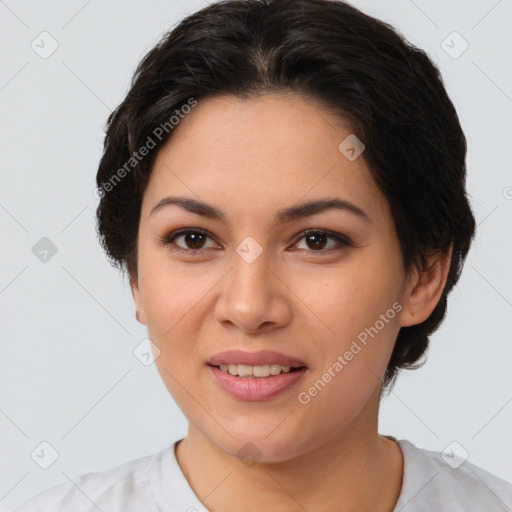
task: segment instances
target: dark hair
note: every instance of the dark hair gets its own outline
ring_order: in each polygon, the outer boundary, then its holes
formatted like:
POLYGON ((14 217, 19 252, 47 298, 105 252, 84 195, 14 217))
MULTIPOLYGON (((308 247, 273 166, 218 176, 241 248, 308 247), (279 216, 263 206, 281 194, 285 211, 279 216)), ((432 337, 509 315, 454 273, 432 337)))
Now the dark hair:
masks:
POLYGON ((187 17, 163 37, 138 65, 126 98, 108 118, 103 155, 96 176, 101 198, 97 211, 98 231, 100 242, 113 265, 127 272, 132 280, 137 274, 137 238, 142 198, 158 150, 172 135, 171 117, 187 103, 219 95, 247 98, 271 92, 293 91, 320 104, 349 121, 354 133, 365 145, 364 157, 376 183, 389 202, 401 246, 405 270, 425 268, 427 254, 452 250, 451 264, 442 296, 429 318, 420 324, 401 328, 384 377, 383 390, 391 388, 400 368, 417 368, 428 347, 429 337, 445 317, 448 293, 457 282, 475 230, 475 221, 465 193, 465 166, 466 142, 454 107, 445 90, 439 71, 423 51, 411 45, 390 26, 361 12, 349 4, 334 0, 225 0, 213 4, 187 17), (157 147, 141 159, 136 152, 150 141, 157 147))

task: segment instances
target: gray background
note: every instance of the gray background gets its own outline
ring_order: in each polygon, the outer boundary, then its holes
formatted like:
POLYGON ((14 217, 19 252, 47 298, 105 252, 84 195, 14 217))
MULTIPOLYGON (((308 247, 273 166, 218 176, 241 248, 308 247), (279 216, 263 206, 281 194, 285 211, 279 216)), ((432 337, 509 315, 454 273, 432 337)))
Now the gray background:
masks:
MULTIPOLYGON (((117 2, 113 0, 33 1, 0 0, 0 156, 1 160, 0 219, 2 238, 0 285, 1 337, 0 382, 0 505, 10 508, 39 491, 83 473, 110 468, 129 460, 156 452, 186 433, 186 421, 163 385, 154 365, 145 366, 132 353, 147 333, 135 320, 130 289, 120 274, 109 266, 95 237, 94 215, 98 200, 93 196, 95 172, 101 153, 104 123, 110 111, 123 99, 136 64, 164 31, 187 14, 207 5, 204 1, 117 2), (41 261, 47 242, 39 240, 46 236, 58 250, 41 261), (39 52, 50 51, 53 38, 59 48, 45 60, 31 47, 32 41, 39 52), (48 470, 39 466, 50 462, 51 450, 40 442, 48 442, 59 454, 48 470), (52 36, 39 36, 45 30, 52 36)), ((512 294, 510 218, 512 207, 512 181, 509 152, 511 136, 511 0, 448 1, 400 0, 389 2, 363 0, 353 4, 397 27, 411 42, 427 50, 442 71, 449 92, 457 108, 468 139, 468 187, 478 224, 478 234, 460 283, 450 299, 448 320, 433 338, 427 364, 420 370, 404 373, 381 409, 380 432, 411 440, 421 447, 440 451, 456 440, 469 454, 470 461, 512 481, 512 445, 510 438, 512 414, 512 327, 511 322, 512 294)))

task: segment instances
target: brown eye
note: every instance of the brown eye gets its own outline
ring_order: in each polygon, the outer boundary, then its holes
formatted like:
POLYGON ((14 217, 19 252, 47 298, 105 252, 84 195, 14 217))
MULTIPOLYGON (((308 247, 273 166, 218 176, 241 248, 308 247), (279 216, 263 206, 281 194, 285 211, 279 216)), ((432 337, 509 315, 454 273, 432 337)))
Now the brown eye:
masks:
POLYGON ((327 235, 323 234, 310 234, 305 236, 305 240, 309 247, 315 249, 323 249, 327 243, 327 235))
POLYGON ((217 247, 214 244, 209 247, 205 246, 207 240, 211 238, 209 234, 201 230, 193 229, 183 229, 168 235, 161 240, 162 245, 173 245, 172 249, 181 252, 192 254, 196 253, 198 254, 205 249, 217 247))
POLYGON ((338 234, 323 230, 312 230, 302 234, 302 236, 299 240, 299 242, 303 240, 305 241, 306 246, 305 250, 312 252, 325 253, 330 249, 337 247, 351 246, 351 242, 347 239, 338 234), (330 240, 334 242, 328 247, 329 241, 330 240))
POLYGON ((201 233, 191 232, 182 235, 186 248, 193 249, 201 249, 205 242, 206 236, 201 233))

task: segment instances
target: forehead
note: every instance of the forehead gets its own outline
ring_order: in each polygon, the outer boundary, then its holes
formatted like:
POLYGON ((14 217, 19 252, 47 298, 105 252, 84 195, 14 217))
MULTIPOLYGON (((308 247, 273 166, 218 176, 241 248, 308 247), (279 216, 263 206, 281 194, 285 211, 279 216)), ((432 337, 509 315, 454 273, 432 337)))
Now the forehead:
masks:
POLYGON ((144 199, 146 211, 168 193, 205 199, 221 208, 234 199, 246 212, 248 208, 277 209, 295 202, 327 196, 336 196, 356 204, 373 216, 388 214, 386 201, 375 184, 363 157, 351 160, 338 148, 352 133, 349 124, 317 103, 294 94, 268 94, 257 98, 240 99, 229 96, 216 97, 198 101, 198 105, 174 128, 172 137, 157 156, 144 199))

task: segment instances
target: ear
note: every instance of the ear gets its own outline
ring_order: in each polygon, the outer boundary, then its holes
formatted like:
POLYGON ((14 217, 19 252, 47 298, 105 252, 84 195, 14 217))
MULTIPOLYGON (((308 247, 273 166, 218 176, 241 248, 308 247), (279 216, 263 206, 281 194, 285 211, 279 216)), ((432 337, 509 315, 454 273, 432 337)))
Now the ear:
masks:
POLYGON ((144 308, 142 301, 138 283, 138 277, 130 274, 130 286, 135 307, 137 313, 136 314, 137 321, 142 324, 146 326, 146 318, 144 308))
POLYGON ((427 265, 425 270, 412 272, 407 288, 405 296, 403 298, 403 309, 400 316, 400 325, 403 327, 419 324, 426 320, 435 308, 441 297, 446 281, 451 262, 452 250, 452 245, 447 252, 438 252, 427 258, 427 265))

